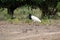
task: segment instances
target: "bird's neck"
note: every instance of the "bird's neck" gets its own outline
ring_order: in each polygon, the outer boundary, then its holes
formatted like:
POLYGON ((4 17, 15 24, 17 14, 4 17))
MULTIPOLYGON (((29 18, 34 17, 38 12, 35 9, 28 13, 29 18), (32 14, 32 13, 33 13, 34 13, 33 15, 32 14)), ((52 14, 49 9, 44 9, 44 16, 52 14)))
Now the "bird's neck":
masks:
POLYGON ((32 19, 30 15, 29 18, 30 19, 32 19))
POLYGON ((30 16, 29 19, 32 19, 30 16))

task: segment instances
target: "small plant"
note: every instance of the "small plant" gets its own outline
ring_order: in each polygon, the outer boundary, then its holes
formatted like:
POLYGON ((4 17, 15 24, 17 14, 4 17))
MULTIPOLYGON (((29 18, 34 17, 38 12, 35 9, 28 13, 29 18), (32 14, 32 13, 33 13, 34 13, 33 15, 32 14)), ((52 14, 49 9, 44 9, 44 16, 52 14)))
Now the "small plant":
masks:
POLYGON ((19 22, 20 22, 18 18, 14 18, 16 19, 8 19, 7 21, 12 24, 19 24, 19 22))
POLYGON ((49 19, 42 19, 41 25, 42 24, 51 24, 51 20, 49 19))
POLYGON ((25 23, 30 23, 31 21, 32 20, 26 19, 25 18, 25 23))

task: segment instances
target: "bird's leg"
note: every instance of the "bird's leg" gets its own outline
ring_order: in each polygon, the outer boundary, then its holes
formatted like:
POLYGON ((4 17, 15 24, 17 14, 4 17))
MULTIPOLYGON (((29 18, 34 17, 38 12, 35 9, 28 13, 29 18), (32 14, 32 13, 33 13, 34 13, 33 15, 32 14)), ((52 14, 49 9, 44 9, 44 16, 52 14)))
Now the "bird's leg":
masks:
POLYGON ((35 21, 33 21, 33 25, 35 25, 35 21))

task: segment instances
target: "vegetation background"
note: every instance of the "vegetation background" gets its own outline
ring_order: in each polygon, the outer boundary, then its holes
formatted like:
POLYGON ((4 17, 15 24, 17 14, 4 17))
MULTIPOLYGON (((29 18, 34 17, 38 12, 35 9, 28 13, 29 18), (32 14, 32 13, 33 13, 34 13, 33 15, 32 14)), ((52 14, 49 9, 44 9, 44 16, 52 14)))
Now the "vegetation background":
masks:
POLYGON ((28 19, 28 15, 30 12, 32 15, 34 15, 40 18, 41 20, 44 21, 44 22, 48 20, 50 20, 53 19, 56 20, 56 19, 60 19, 60 1, 58 0, 58 1, 54 0, 53 1, 51 0, 51 1, 47 1, 47 0, 44 1, 44 0, 33 0, 33 1, 31 0, 32 2, 29 1, 29 0, 9 0, 9 1, 8 0, 0 0, 0 19, 2 21, 2 20, 6 20, 12 22, 12 21, 15 21, 18 22, 18 21, 25 21, 26 22, 32 21, 28 19), (49 5, 47 6, 48 9, 47 10, 49 9, 51 11, 52 10, 52 12, 50 14, 45 11, 45 13, 44 13, 44 10, 46 10, 45 8, 46 8, 46 5, 49 5), (46 1, 46 3, 50 2, 49 4, 46 4, 46 5, 42 5, 46 1), (11 19, 12 16, 11 15, 13 15, 14 17, 17 17, 15 19, 11 19), (56 12, 53 10, 57 8, 58 11, 56 12), (8 11, 9 8, 11 10, 10 13, 8 11), (38 6, 41 5, 41 7, 38 6), (36 8, 34 6, 36 6, 36 8), (12 10, 14 11, 12 12, 12 10), (55 12, 54 14, 53 12, 55 12), (52 15, 54 15, 53 17, 52 15), (42 16, 42 19, 41 19, 42 16), (43 3, 41 4, 41 3, 43 3), (38 4, 40 4, 38 5, 38 4), (15 7, 13 8, 13 7, 15 7), (52 8, 54 8, 52 9, 52 8), (20 4, 19 3, 20 3, 20 4), (26 3, 26 4, 25 4, 26 3), (32 4, 31 4, 32 3, 32 4), (19 4, 19 5, 18 4, 19 4), (56 5, 57 4, 57 5, 56 5), (17 5, 17 6, 16 6, 17 5), (44 7, 43 7, 44 6, 44 7), (14 14, 13 14, 14 13, 14 14), (48 15, 47 14, 48 14, 48 15), (45 15, 46 15, 46 16, 45 15), (50 16, 51 15, 51 16, 50 16), (44 17, 44 18, 43 18, 44 17))

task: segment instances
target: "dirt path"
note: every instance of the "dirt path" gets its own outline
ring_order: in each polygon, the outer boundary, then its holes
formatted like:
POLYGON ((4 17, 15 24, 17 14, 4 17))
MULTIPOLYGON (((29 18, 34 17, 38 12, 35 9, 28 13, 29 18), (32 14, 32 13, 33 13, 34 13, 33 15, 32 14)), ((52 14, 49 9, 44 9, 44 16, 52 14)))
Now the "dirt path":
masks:
POLYGON ((58 24, 51 25, 53 24, 49 25, 35 25, 23 23, 15 24, 11 24, 7 22, 1 21, 0 24, 0 40, 60 40, 60 24, 59 26, 60 21, 59 24, 57 21, 58 24))
POLYGON ((54 35, 60 34, 60 32, 52 32, 50 33, 44 33, 36 34, 25 36, 15 38, 18 39, 25 39, 30 38, 42 36, 41 37, 43 36, 54 35))

